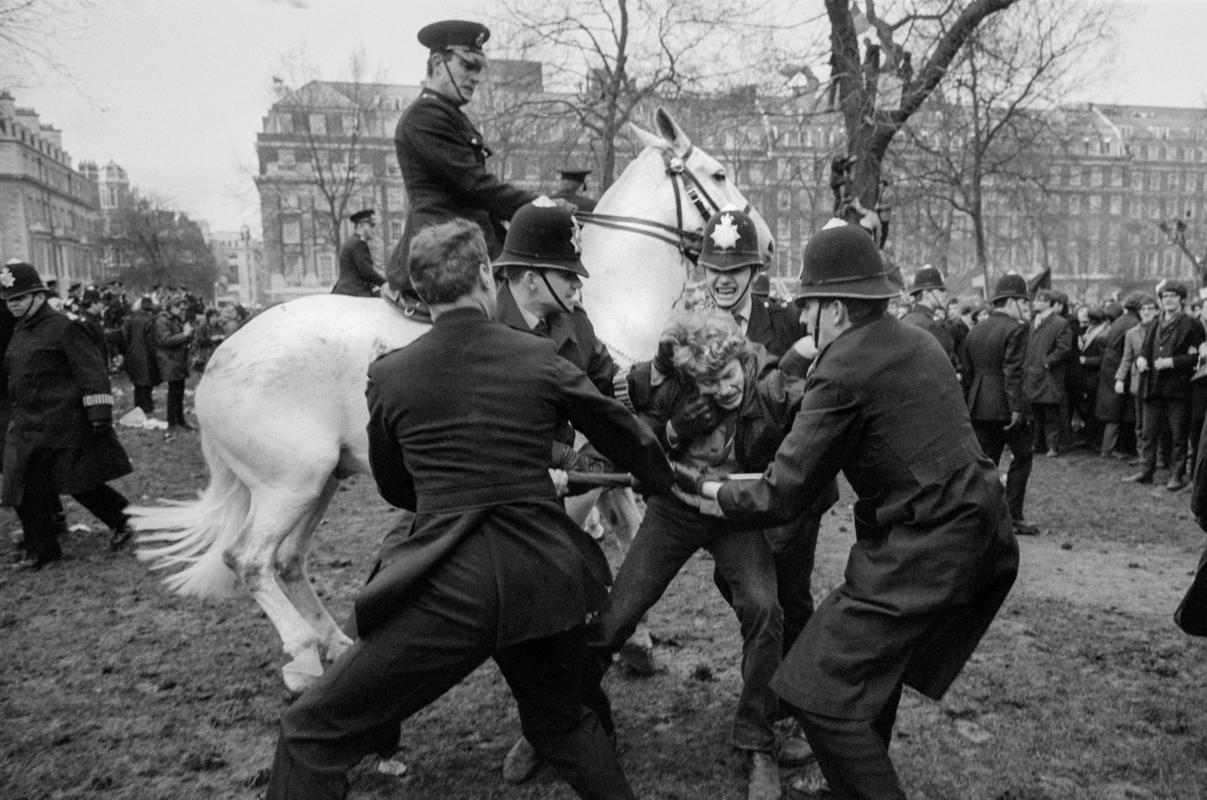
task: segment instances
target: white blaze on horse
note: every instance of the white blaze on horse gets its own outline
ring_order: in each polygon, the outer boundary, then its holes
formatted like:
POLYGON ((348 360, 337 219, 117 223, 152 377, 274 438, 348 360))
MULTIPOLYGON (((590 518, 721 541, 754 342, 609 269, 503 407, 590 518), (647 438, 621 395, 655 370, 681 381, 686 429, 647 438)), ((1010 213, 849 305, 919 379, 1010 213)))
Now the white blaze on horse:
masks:
MULTIPOLYGON (((242 582, 273 623, 291 660, 282 670, 289 689, 304 690, 321 672, 320 650, 332 660, 351 643, 313 591, 305 568, 309 542, 342 478, 369 471, 365 391, 368 365, 379 355, 412 342, 429 329, 384 300, 324 294, 297 299, 264 311, 222 344, 209 361, 195 397, 202 451, 209 470, 209 483, 196 501, 129 509, 140 535, 138 556, 157 569, 175 570, 164 582, 178 594, 205 597, 227 596, 242 582)), ((667 113, 657 111, 658 137, 633 126, 633 133, 645 147, 598 203, 583 232, 583 260, 591 275, 583 287, 584 301, 601 339, 621 364, 652 357, 662 328, 687 279, 691 266, 683 252, 709 216, 722 207, 749 208, 716 160, 695 148, 667 113)), ((765 223, 754 215, 769 255, 772 237, 765 223)))

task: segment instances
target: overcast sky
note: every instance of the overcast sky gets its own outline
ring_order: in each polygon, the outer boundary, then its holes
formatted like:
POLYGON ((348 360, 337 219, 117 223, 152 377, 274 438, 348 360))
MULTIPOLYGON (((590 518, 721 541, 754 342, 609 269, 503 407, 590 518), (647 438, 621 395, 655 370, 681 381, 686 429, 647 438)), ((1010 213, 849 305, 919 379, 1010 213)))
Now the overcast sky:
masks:
MULTIPOLYGON (((414 37, 420 26, 440 18, 478 18, 491 0, 97 0, 97 15, 80 35, 60 41, 60 57, 73 76, 69 81, 51 75, 11 89, 19 106, 30 107, 63 132, 64 146, 75 160, 115 161, 124 167, 136 188, 163 198, 219 231, 236 230, 244 223, 258 230, 258 205, 253 183, 255 135, 272 100, 271 81, 291 53, 305 53, 327 78, 343 77, 350 54, 363 49, 372 74, 400 83, 417 83, 422 76, 424 53, 414 37)), ((1129 22, 1122 26, 1117 77, 1086 88, 1084 100, 1207 108, 1207 0, 1149 0, 1125 4, 1129 22)))

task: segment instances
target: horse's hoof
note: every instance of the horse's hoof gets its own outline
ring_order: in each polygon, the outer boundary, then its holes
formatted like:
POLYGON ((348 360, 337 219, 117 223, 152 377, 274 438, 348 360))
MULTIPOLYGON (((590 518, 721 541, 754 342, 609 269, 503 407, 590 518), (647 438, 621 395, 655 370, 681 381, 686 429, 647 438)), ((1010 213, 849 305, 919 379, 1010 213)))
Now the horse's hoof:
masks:
POLYGON ((310 647, 300 653, 282 669, 283 678, 287 688, 292 692, 299 693, 304 691, 312 686, 322 674, 322 666, 316 648, 310 647))
POLYGON ((328 660, 333 662, 339 658, 352 644, 352 640, 345 636, 341 636, 340 638, 328 644, 326 648, 326 655, 328 660))

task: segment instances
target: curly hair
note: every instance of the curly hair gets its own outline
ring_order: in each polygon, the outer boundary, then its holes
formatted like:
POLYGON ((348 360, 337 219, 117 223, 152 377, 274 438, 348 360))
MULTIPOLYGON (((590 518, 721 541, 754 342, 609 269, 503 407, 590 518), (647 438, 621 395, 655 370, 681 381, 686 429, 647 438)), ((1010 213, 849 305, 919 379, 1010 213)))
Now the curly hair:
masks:
POLYGON ((717 374, 732 360, 750 352, 749 343, 730 313, 713 308, 698 308, 690 311, 678 312, 668 321, 660 340, 672 345, 672 361, 676 370, 691 378, 704 377, 717 374))

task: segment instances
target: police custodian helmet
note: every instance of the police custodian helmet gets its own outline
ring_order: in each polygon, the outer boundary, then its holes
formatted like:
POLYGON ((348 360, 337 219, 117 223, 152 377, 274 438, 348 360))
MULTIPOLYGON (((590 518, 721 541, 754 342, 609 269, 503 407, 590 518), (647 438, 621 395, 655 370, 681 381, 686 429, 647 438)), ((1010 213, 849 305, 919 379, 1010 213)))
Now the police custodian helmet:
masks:
POLYGON ((748 215, 735 209, 720 210, 710 218, 704 227, 702 248, 698 261, 701 266, 718 271, 731 271, 751 266, 762 266, 763 261, 756 227, 748 215))
POLYGON ((496 269, 509 266, 516 266, 567 271, 585 278, 590 276, 581 261, 581 246, 580 225, 571 212, 563 208, 547 197, 541 196, 520 208, 512 217, 502 251, 492 266, 496 269))
POLYGON ((37 271, 31 264, 13 259, 0 269, 0 299, 5 301, 36 292, 49 293, 48 287, 44 284, 37 271))
POLYGON ((1008 272, 997 281, 990 301, 995 302, 1000 299, 1029 299, 1029 293, 1026 280, 1016 272, 1008 272))
POLYGON ((867 231, 857 225, 845 224, 818 231, 809 241, 805 248, 797 300, 800 302, 811 297, 885 299, 899 296, 899 288, 890 281, 887 266, 872 238, 867 231))
POLYGON ((914 277, 914 282, 909 294, 916 294, 928 290, 946 290, 946 288, 941 272, 936 268, 928 264, 919 268, 914 277))

